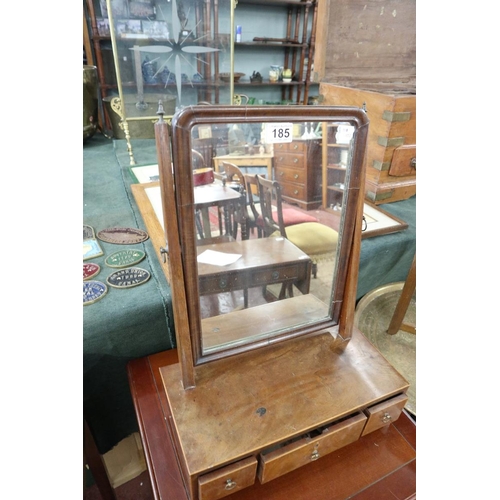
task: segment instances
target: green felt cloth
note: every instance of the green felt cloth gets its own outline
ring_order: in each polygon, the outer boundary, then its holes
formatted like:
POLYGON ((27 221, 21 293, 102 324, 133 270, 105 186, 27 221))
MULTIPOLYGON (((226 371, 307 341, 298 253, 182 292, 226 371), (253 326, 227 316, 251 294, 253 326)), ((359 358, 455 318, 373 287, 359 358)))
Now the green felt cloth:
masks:
POLYGON ((416 251, 416 195, 409 199, 397 202, 382 204, 379 208, 408 223, 408 229, 395 233, 367 238, 362 240, 357 295, 358 300, 367 293, 383 285, 406 280, 409 271, 416 251))
MULTIPOLYGON (((150 239, 142 243, 131 245, 117 245, 99 241, 105 255, 85 262, 95 262, 101 266, 101 271, 94 279, 104 282, 115 269, 107 267, 104 263, 105 258, 115 251, 128 248, 138 248, 145 251, 147 258, 136 265, 152 273, 149 281, 137 287, 128 289, 116 289, 109 286, 107 295, 94 304, 83 306, 84 412, 97 444, 100 453, 105 453, 123 439, 138 429, 127 377, 126 366, 129 360, 176 347, 170 289, 156 256, 150 239)), ((99 230, 111 227, 135 227, 146 229, 130 189, 132 179, 128 166, 120 166, 117 156, 122 156, 123 140, 116 149, 113 141, 98 134, 83 144, 83 223, 92 226, 97 234, 99 230)), ((155 160, 155 147, 151 151, 155 160)))

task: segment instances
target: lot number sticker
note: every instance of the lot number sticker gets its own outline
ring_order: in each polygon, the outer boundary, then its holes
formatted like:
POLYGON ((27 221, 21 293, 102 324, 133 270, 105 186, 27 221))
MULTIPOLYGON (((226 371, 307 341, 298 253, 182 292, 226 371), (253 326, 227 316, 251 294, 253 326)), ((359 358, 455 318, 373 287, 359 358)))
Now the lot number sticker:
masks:
POLYGON ((292 123, 267 123, 265 129, 265 138, 266 143, 281 143, 292 142, 292 132, 293 128, 292 123))

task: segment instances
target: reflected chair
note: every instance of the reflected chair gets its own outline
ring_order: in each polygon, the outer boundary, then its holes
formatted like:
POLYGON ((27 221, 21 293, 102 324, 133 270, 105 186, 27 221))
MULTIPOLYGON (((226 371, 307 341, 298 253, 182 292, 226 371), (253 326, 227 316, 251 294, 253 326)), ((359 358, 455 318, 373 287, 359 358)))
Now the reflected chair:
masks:
POLYGON ((247 196, 247 223, 248 233, 253 232, 256 228, 259 239, 263 234, 262 227, 259 223, 259 219, 261 212, 259 194, 259 185, 256 174, 243 174, 245 180, 247 196))
POLYGON ((237 237, 239 225, 241 228, 241 239, 245 241, 249 237, 248 232, 249 226, 248 222, 249 216, 246 203, 247 203, 247 188, 244 175, 239 167, 232 163, 224 161, 220 163, 222 174, 225 179, 226 185, 237 191, 241 194, 240 202, 234 205, 231 209, 231 220, 232 226, 231 235, 235 240, 237 237))
POLYGON ((286 227, 284 221, 280 186, 277 181, 269 180, 257 174, 259 186, 259 195, 262 214, 262 228, 265 236, 281 235, 289 240, 310 257, 313 263, 312 268, 313 277, 317 278, 317 265, 319 261, 335 258, 338 241, 338 232, 331 228, 316 221, 295 223, 286 227))
MULTIPOLYGON (((205 168, 206 164, 205 165, 205 160, 202 154, 196 150, 192 148, 192 165, 193 169, 205 168)), ((201 239, 205 238, 203 227, 202 216, 201 210, 195 210, 195 218, 196 228, 198 233, 198 237, 201 239)))

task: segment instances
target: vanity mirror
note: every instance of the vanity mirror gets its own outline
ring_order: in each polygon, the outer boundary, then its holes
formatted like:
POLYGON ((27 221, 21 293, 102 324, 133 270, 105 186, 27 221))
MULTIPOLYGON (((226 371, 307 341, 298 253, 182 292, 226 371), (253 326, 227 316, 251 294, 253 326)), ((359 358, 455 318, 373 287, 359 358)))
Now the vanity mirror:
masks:
POLYGON ((162 118, 155 125, 163 216, 167 245, 161 251, 168 256, 179 363, 160 367, 157 376, 165 392, 164 417, 169 429, 187 496, 191 500, 218 500, 260 482, 261 485, 349 444, 397 419, 407 399, 408 383, 353 326, 363 210, 363 160, 368 127, 365 111, 355 108, 312 106, 200 106, 186 107, 175 115, 170 128, 162 118))
MULTIPOLYGON (((292 106, 259 107, 254 106, 190 106, 177 113, 172 120, 172 171, 168 155, 160 155, 160 176, 163 199, 173 201, 175 192, 175 204, 164 206, 170 252, 174 243, 179 246, 177 265, 182 266, 187 323, 175 321, 188 331, 176 329, 182 349, 189 351, 183 369, 185 383, 190 386, 195 383, 194 366, 318 331, 329 331, 338 336, 362 178, 362 164, 368 124, 365 112, 356 108, 292 106), (335 210, 322 210, 322 191, 326 184, 337 193, 335 210), (175 213, 177 224, 169 224, 175 213)), ((161 135, 157 137, 159 149, 162 145, 161 135)), ((166 123, 157 126, 166 130, 166 123)))

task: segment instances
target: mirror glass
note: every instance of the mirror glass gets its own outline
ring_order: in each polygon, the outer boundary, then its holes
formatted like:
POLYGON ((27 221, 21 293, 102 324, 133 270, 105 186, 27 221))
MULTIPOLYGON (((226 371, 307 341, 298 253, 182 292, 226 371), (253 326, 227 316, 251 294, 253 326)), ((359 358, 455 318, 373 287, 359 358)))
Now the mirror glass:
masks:
POLYGON ((337 326, 346 276, 345 272, 350 246, 345 237, 345 228, 348 210, 354 213, 360 177, 351 175, 359 123, 356 119, 342 114, 338 117, 330 116, 324 111, 316 117, 313 106, 281 106, 290 110, 276 110, 273 116, 247 106, 247 113, 236 112, 224 119, 212 111, 204 120, 194 120, 179 133, 173 121, 174 169, 178 169, 178 178, 186 175, 186 159, 190 172, 190 195, 178 200, 182 205, 183 228, 191 234, 184 235, 185 269, 196 268, 187 287, 188 301, 196 309, 190 319, 197 359, 242 351, 313 331, 337 326), (309 116, 298 111, 308 107, 309 116))

